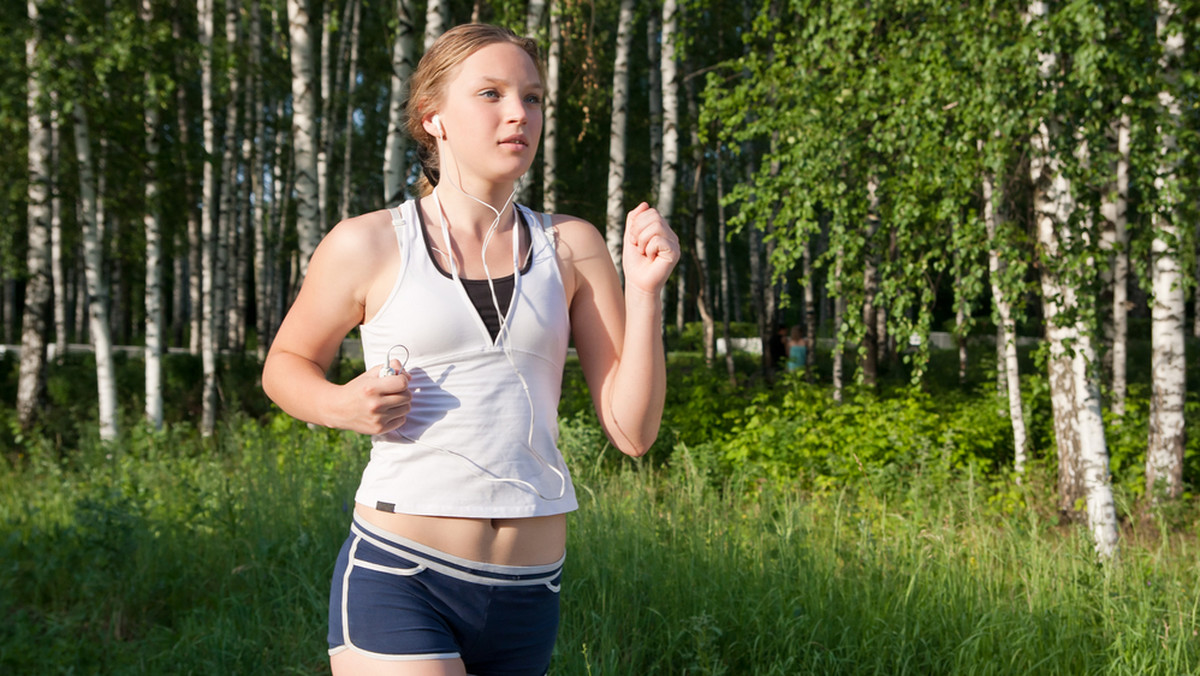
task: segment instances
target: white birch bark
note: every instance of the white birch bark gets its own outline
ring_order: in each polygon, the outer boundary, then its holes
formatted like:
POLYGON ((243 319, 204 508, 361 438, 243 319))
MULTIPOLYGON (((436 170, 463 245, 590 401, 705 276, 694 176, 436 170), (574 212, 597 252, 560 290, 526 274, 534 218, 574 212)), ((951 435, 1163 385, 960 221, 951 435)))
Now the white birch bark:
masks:
MULTIPOLYGON (((322 13, 320 27, 320 45, 319 107, 320 113, 317 119, 317 164, 318 232, 323 233, 328 230, 329 165, 332 152, 333 134, 332 115, 333 93, 336 83, 337 74, 341 66, 341 53, 339 49, 339 62, 335 68, 331 54, 333 42, 333 10, 334 2, 327 0, 322 3, 322 13)), ((346 25, 344 21, 340 27, 344 31, 346 25)))
POLYGON ((1059 479, 1061 507, 1072 512, 1080 499, 1084 502, 1087 521, 1098 555, 1107 560, 1116 554, 1118 529, 1098 387, 1093 372, 1096 360, 1090 332, 1079 318, 1070 318, 1081 302, 1076 286, 1084 273, 1077 270, 1069 277, 1064 274, 1061 258, 1073 235, 1066 224, 1076 206, 1071 194, 1071 186, 1062 169, 1061 162, 1053 153, 1052 141, 1057 130, 1053 122, 1043 121, 1033 139, 1033 152, 1030 164, 1035 187, 1034 200, 1039 244, 1042 250, 1042 283, 1044 308, 1050 352, 1050 387, 1059 451, 1059 479))
MULTIPOLYGON (((1042 260, 1042 285, 1050 352, 1050 382, 1060 465, 1060 499, 1065 509, 1072 510, 1079 499, 1085 501, 1087 522, 1098 554, 1103 560, 1115 557, 1118 530, 1098 388, 1093 372, 1096 360, 1090 331, 1076 311, 1083 301, 1078 295, 1083 281, 1095 265, 1090 261, 1075 262, 1073 270, 1063 259, 1069 247, 1086 245, 1088 225, 1080 234, 1072 233, 1068 224, 1075 207, 1071 185, 1053 143, 1063 135, 1058 121, 1050 117, 1042 120, 1033 136, 1030 168, 1034 191, 1034 208, 1042 260), (1064 476, 1064 470, 1076 476, 1064 476)), ((1039 52, 1039 74, 1047 87, 1059 68, 1056 53, 1039 52)), ((1046 2, 1032 2, 1029 13, 1038 31, 1049 10, 1046 2)), ((1076 158, 1086 162, 1086 148, 1082 146, 1076 158)))
MULTIPOLYGON (((164 350, 163 333, 162 245, 161 241, 159 192, 157 172, 157 158, 159 150, 159 93, 151 73, 146 73, 144 77, 147 99, 144 105, 144 138, 147 161, 144 191, 145 209, 143 220, 146 243, 145 282, 145 305, 146 319, 144 357, 145 381, 145 418, 156 429, 160 429, 163 423, 162 356, 164 350)), ((152 28, 153 14, 150 0, 140 0, 139 7, 140 20, 148 31, 152 28)))
POLYGON ((610 256, 619 274, 622 269, 621 256, 625 215, 624 204, 624 182, 626 163, 626 139, 630 50, 632 41, 633 23, 633 0, 622 0, 620 6, 612 88, 612 114, 610 124, 610 134, 606 210, 606 241, 610 256))
POLYGON ((834 288, 834 304, 833 321, 835 344, 832 360, 832 370, 831 377, 833 390, 832 397, 835 402, 839 403, 843 402, 844 386, 844 354, 845 350, 843 324, 847 307, 841 281, 845 258, 843 249, 839 244, 835 255, 833 284, 834 288))
POLYGON ((262 21, 260 0, 250 0, 249 69, 251 80, 249 92, 254 104, 251 109, 253 149, 250 158, 251 174, 250 178, 253 197, 252 214, 246 231, 253 235, 254 288, 256 313, 256 355, 259 360, 265 359, 270 343, 270 329, 273 320, 268 297, 269 281, 273 266, 269 265, 267 234, 267 210, 264 202, 266 195, 265 181, 267 141, 264 108, 265 103, 262 70, 262 43, 261 39, 262 21))
MULTIPOLYGON (((1111 317, 1112 345, 1110 352, 1111 376, 1110 410, 1117 417, 1124 416, 1127 389, 1129 240, 1127 230, 1127 207, 1129 191, 1129 171, 1131 142, 1130 133, 1131 121, 1128 113, 1123 113, 1113 125, 1117 137, 1118 157, 1115 163, 1115 179, 1111 191, 1102 202, 1101 212, 1108 226, 1104 230, 1111 261, 1112 309, 1111 317)), ((1127 106, 1132 100, 1126 96, 1122 103, 1127 106)))
POLYGON ((875 387, 878 371, 879 335, 875 307, 875 302, 879 284, 878 279, 879 258, 873 241, 880 226, 880 213, 879 182, 878 177, 871 175, 867 181, 868 215, 864 234, 863 303, 862 309, 863 335, 862 370, 863 384, 869 387, 875 387))
POLYGON ((448 27, 449 19, 449 11, 448 0, 428 0, 426 8, 424 42, 424 50, 428 51, 436 39, 442 35, 448 27))
MULTIPOLYGON (((673 220, 675 201, 675 190, 678 180, 679 152, 679 112, 678 108, 679 72, 677 53, 680 8, 677 0, 665 0, 662 9, 662 58, 661 63, 663 110, 663 159, 658 182, 657 209, 666 223, 670 224, 673 220)), ((666 284, 661 291, 663 306, 666 306, 666 284)))
POLYGON ((29 142, 27 161, 29 180, 27 191, 27 237, 26 270, 28 277, 21 326, 21 352, 16 403, 18 422, 24 430, 31 427, 41 406, 46 381, 46 317, 51 293, 50 246, 50 131, 44 111, 45 107, 42 79, 44 71, 41 37, 41 3, 36 0, 26 0, 27 15, 33 29, 26 39, 27 90, 29 142))
POLYGON ((393 206, 403 201, 408 170, 405 102, 407 98, 408 81, 415 67, 416 57, 416 44, 412 0, 396 0, 397 31, 393 42, 391 58, 392 70, 389 93, 387 137, 384 154, 384 203, 388 206, 393 206))
POLYGON ((62 203, 61 192, 58 188, 62 176, 61 163, 61 128, 59 108, 56 95, 51 94, 50 127, 50 159, 52 192, 50 202, 50 258, 53 298, 54 336, 54 362, 61 364, 65 357, 70 333, 68 306, 68 287, 64 262, 63 238, 62 203))
POLYGON ((197 0, 201 68, 202 140, 204 151, 199 241, 200 255, 199 268, 201 304, 194 308, 200 319, 200 333, 199 348, 201 356, 203 377, 202 410, 200 429, 202 436, 209 437, 214 433, 216 424, 217 386, 214 280, 216 250, 216 168, 214 164, 216 137, 214 101, 213 58, 214 10, 212 0, 197 0))
POLYGON ((802 272, 804 280, 803 294, 805 335, 808 341, 808 347, 806 351, 805 378, 808 382, 813 382, 815 375, 814 371, 816 347, 816 314, 814 285, 812 244, 811 239, 804 241, 802 255, 802 272))
POLYGON ((294 154, 295 197, 297 201, 297 229, 299 249, 299 275, 302 279, 306 274, 309 260, 321 237, 319 191, 316 161, 317 142, 316 99, 316 82, 314 76, 313 53, 310 34, 309 0, 287 0, 289 28, 293 110, 292 139, 294 154))
MULTIPOLYGON (((965 384, 967 379, 968 357, 966 320, 967 316, 967 298, 961 297, 963 287, 961 274, 957 274, 955 282, 955 305, 956 309, 955 322, 955 336, 958 354, 958 380, 960 384, 965 384)), ((956 251, 954 255, 957 259, 960 254, 956 251)))
MULTIPOLYGON (((117 396, 108 306, 108 291, 103 282, 103 247, 100 237, 97 205, 98 199, 88 115, 84 102, 77 99, 72 105, 75 147, 80 185, 80 212, 83 228, 84 265, 88 297, 90 336, 96 359, 100 438, 108 442, 118 437, 117 396)), ((74 36, 68 36, 68 43, 75 43, 74 36)))
MULTIPOLYGON (((200 210, 196 209, 189 150, 191 146, 190 125, 190 108, 185 87, 176 87, 176 126, 179 136, 179 165, 185 168, 181 176, 187 224, 180 256, 186 260, 186 278, 176 277, 176 286, 186 286, 186 308, 181 318, 187 323, 187 344, 189 353, 195 356, 201 356, 201 311, 203 306, 201 268, 202 247, 201 242, 200 210)), ((177 14, 172 22, 173 36, 176 41, 184 40, 181 19, 177 14)), ((181 78, 189 66, 176 63, 176 76, 181 78)), ((205 54, 202 48, 200 55, 203 86, 205 54)), ((198 19, 202 7, 197 3, 198 19)), ((211 57, 207 65, 211 69, 211 57)))
POLYGON ((999 222, 1000 218, 999 199, 996 193, 994 177, 989 170, 985 170, 982 183, 983 197, 983 212, 988 241, 988 254, 989 276, 999 344, 998 353, 1002 358, 998 366, 1001 373, 1008 402, 1008 417, 1012 427, 1014 447, 1014 470, 1018 477, 1024 474, 1027 457, 1027 434, 1022 404, 1016 336, 1016 325, 1009 293, 1002 281, 1006 264, 1001 251, 1002 245, 999 238, 999 222))
MULTIPOLYGON (((650 154, 652 176, 659 176, 662 168, 662 150, 663 136, 662 132, 663 114, 662 76, 661 70, 652 66, 648 70, 648 82, 650 154)), ((652 11, 647 14, 647 51, 649 64, 659 64, 661 57, 661 51, 659 39, 660 27, 660 18, 652 11)), ((656 181, 651 183, 651 203, 657 204, 660 186, 656 181)))
POLYGON ((727 348, 725 352, 725 362, 728 379, 731 385, 737 385, 735 365, 732 351, 731 326, 732 313, 730 283, 730 265, 728 249, 727 224, 724 206, 723 155, 722 149, 718 147, 716 153, 716 173, 718 232, 718 255, 720 271, 720 302, 722 317, 722 332, 727 348))
MULTIPOLYGON (((692 148, 694 212, 693 230, 694 256, 696 267, 696 307, 701 319, 702 327, 704 357, 706 365, 711 366, 715 359, 715 320, 712 308, 709 275, 709 257, 707 245, 707 228, 705 214, 704 176, 706 147, 701 143, 699 107, 694 79, 688 79, 685 85, 685 92, 691 124, 689 130, 689 140, 692 148)), ((681 323, 683 314, 681 307, 677 314, 681 323)))
POLYGON ((540 32, 543 25, 548 4, 547 0, 529 0, 527 5, 525 35, 530 38, 537 40, 540 32))
MULTIPOLYGON (((236 291, 239 285, 236 276, 236 267, 239 212, 236 198, 239 184, 239 146, 237 141, 241 112, 240 106, 241 88, 237 70, 238 59, 228 59, 226 73, 227 95, 221 166, 222 178, 220 185, 218 213, 218 238, 213 281, 213 297, 214 334, 218 350, 233 347, 232 337, 236 326, 236 291)), ((240 40, 239 17, 241 0, 226 0, 225 27, 225 50, 235 52, 240 40)))
POLYGON ((354 126, 354 97, 356 90, 359 53, 362 0, 349 0, 353 7, 347 35, 349 42, 349 52, 347 70, 345 118, 344 123, 343 175, 341 195, 341 220, 347 220, 352 214, 351 206, 352 186, 352 169, 354 126))
POLYGON ((547 61, 547 79, 544 97, 544 119, 542 148, 543 160, 543 212, 554 213, 557 209, 557 186, 558 108, 562 47, 561 2, 551 0, 549 8, 549 45, 547 61))
POLYGON ((1147 496, 1177 498, 1183 493, 1182 477, 1185 435, 1184 408, 1186 393, 1185 331, 1185 300, 1181 241, 1185 238, 1179 225, 1176 133, 1181 113, 1181 105, 1171 89, 1174 79, 1174 69, 1183 51, 1183 34, 1169 22, 1177 11, 1174 1, 1158 0, 1157 34, 1163 50, 1161 66, 1166 84, 1159 93, 1160 117, 1160 166, 1154 181, 1159 200, 1154 215, 1154 237, 1152 243, 1152 383, 1146 475, 1147 496))

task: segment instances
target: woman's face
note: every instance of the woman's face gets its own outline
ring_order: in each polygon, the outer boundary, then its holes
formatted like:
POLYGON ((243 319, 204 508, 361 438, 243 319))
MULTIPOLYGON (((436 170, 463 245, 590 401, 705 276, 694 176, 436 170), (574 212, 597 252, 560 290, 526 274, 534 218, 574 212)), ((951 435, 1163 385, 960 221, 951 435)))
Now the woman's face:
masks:
POLYGON ((513 181, 528 170, 534 158, 543 124, 542 109, 543 87, 537 68, 527 53, 515 45, 507 43, 493 43, 478 50, 464 60, 446 87, 444 98, 437 110, 441 134, 432 121, 433 112, 426 115, 425 127, 436 139, 443 139, 440 145, 442 173, 457 172, 453 180, 513 181))

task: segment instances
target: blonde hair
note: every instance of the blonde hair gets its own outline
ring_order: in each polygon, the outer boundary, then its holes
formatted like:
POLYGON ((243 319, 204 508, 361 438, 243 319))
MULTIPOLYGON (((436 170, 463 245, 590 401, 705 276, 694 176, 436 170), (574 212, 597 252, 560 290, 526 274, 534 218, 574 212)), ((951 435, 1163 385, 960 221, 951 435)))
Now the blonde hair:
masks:
POLYGON ((507 28, 486 24, 462 24, 444 32, 424 54, 410 80, 409 97, 406 106, 408 132, 417 145, 417 152, 423 174, 418 183, 419 196, 427 196, 438 182, 440 167, 436 139, 424 129, 423 120, 425 113, 445 95, 446 87, 459 65, 478 50, 491 44, 506 43, 519 47, 529 55, 538 71, 541 81, 545 81, 544 69, 537 44, 534 40, 522 37, 507 28))

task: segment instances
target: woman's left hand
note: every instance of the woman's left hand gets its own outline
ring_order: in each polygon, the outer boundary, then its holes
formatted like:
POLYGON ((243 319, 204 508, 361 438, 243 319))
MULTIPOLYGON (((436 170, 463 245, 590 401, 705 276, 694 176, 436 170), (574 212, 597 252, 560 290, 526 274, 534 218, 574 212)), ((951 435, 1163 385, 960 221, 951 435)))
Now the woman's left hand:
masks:
POLYGON ((646 293, 658 295, 680 258, 680 240, 656 209, 643 202, 627 215, 624 238, 622 261, 627 289, 633 287, 646 293))

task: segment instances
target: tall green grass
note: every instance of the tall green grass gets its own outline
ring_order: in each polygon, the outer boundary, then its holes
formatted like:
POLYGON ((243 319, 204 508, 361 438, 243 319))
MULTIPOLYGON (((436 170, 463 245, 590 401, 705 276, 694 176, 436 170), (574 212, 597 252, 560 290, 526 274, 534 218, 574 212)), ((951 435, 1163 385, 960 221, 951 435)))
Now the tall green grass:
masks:
MULTIPOLYGON (((584 415, 563 421, 562 443, 576 477, 582 508, 572 515, 562 623, 552 670, 557 674, 1200 674, 1200 598, 1195 521, 1157 521, 1126 536, 1116 564, 1097 565, 1085 532, 1056 523, 1045 468, 1037 467, 1023 486, 998 487, 968 469, 952 476, 913 473, 900 482, 848 481, 811 489, 783 479, 748 475, 715 481, 684 443, 664 463, 620 459, 584 415)), ((348 523, 350 502, 367 452, 366 441, 348 433, 314 430, 278 414, 262 420, 234 419, 209 443, 184 424, 159 433, 134 428, 117 448, 86 440, 64 460, 48 445, 26 442, 27 456, 0 469, 0 674, 290 674, 327 672, 324 638, 329 574, 348 523)))

